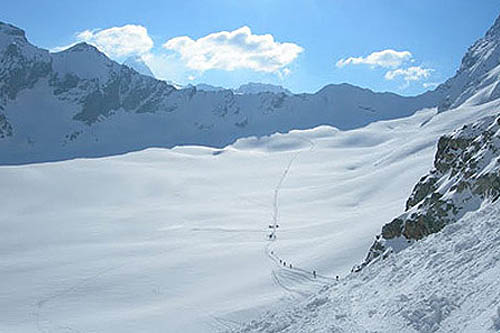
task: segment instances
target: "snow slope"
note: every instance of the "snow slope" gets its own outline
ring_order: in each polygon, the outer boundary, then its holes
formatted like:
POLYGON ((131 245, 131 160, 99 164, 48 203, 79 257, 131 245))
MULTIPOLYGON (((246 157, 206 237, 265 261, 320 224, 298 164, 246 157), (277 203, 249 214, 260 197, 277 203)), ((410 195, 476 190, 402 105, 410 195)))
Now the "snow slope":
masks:
POLYGON ((467 213, 476 210, 486 202, 496 202, 500 197, 500 112, 497 115, 483 118, 476 122, 466 125, 450 134, 442 136, 437 143, 438 147, 434 161, 434 167, 424 176, 419 180, 406 203, 405 212, 383 226, 382 231, 372 246, 363 264, 357 270, 369 264, 381 255, 385 256, 390 252, 398 252, 406 248, 414 242, 439 231, 445 226, 455 222, 467 213))
POLYGON ((235 331, 240 332, 292 332, 296 333, 309 332, 438 332, 500 332, 500 229, 498 225, 500 213, 500 201, 495 204, 487 204, 480 210, 467 214, 458 222, 444 228, 442 232, 430 236, 395 256, 391 256, 381 264, 369 266, 359 273, 353 274, 337 283, 326 286, 317 294, 299 303, 278 310, 235 331))
POLYGON ((267 137, 242 139, 223 149, 188 146, 171 149, 152 149, 120 156, 89 160, 79 159, 63 162, 0 167, 0 193, 3 199, 0 222, 3 235, 0 247, 0 309, 0 331, 15 332, 111 332, 215 332, 239 327, 268 310, 305 299, 330 285, 334 276, 340 275, 343 282, 353 264, 361 260, 381 225, 400 213, 414 183, 430 168, 438 137, 465 123, 497 112, 500 102, 496 101, 478 107, 468 106, 438 114, 435 109, 422 111, 409 118, 374 123, 362 129, 342 131, 326 126, 267 137), (269 224, 279 223, 275 241, 268 241, 269 224), (293 265, 292 270, 281 265, 279 259, 293 265), (312 278, 312 270, 318 271, 318 278, 312 278))

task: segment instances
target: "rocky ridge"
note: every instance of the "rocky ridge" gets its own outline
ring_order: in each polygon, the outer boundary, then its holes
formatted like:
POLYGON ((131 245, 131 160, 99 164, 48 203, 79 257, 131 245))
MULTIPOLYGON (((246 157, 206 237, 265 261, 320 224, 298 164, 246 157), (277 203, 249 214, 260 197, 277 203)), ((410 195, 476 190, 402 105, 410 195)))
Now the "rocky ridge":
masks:
POLYGON ((441 230, 446 226, 457 221, 467 213, 478 209, 483 205, 490 202, 496 202, 500 197, 500 115, 485 118, 472 124, 465 125, 449 135, 442 136, 439 140, 433 168, 429 173, 420 179, 406 203, 406 211, 389 223, 384 226, 371 247, 365 260, 362 264, 353 268, 355 272, 381 258, 386 258, 391 252, 398 252, 407 247, 412 243, 441 230))

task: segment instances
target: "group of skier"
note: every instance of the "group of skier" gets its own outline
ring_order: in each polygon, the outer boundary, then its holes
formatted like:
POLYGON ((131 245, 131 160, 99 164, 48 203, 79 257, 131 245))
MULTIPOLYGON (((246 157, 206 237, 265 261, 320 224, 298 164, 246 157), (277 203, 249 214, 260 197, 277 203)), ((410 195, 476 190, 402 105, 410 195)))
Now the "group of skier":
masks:
MULTIPOLYGON (((278 228, 280 226, 276 224, 277 225, 269 225, 270 230, 271 229, 274 229, 274 231, 268 235, 269 240, 275 240, 276 238, 276 228, 278 228)), ((286 261, 279 259, 280 264, 281 264, 285 267, 288 267, 289 269, 293 269, 293 265, 290 263, 287 265, 286 261)), ((317 274, 316 270, 313 270, 312 272, 313 278, 317 278, 317 274)), ((339 277, 337 274, 336 279, 336 281, 339 281, 339 277)), ((271 251, 271 255, 274 255, 274 251, 271 251)))

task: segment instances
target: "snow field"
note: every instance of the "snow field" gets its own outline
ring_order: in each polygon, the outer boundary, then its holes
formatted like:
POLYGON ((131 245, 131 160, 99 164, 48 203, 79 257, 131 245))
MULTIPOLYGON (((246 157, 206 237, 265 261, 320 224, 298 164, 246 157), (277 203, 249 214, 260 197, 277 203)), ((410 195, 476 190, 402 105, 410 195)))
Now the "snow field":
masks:
POLYGON ((82 159, 53 163, 0 167, 0 193, 3 199, 0 222, 3 233, 0 248, 0 309, 0 332, 139 332, 213 332, 235 328, 273 308, 298 301, 332 285, 330 279, 340 274, 342 284, 351 267, 362 260, 380 227, 402 211, 406 199, 417 180, 430 169, 438 137, 460 125, 496 111, 499 102, 479 107, 465 107, 437 115, 435 110, 425 110, 405 119, 374 123, 362 129, 342 132, 327 126, 268 137, 242 139, 222 150, 202 147, 178 147, 171 149, 152 149, 120 156, 96 159, 82 159), (273 223, 276 201, 278 228, 276 241, 268 242, 269 224, 273 223), (295 267, 305 271, 282 269, 269 255, 269 250, 295 267), (312 280, 312 269, 326 278, 312 280), (287 169, 275 200, 275 191, 287 169))

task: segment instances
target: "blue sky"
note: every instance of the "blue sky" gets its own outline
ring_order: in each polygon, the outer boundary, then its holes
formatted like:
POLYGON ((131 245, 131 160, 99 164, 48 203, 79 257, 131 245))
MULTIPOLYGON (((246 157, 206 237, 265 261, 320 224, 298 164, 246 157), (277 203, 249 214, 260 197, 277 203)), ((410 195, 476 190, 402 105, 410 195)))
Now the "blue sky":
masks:
POLYGON ((25 0, 3 2, 0 20, 11 23, 26 30, 29 40, 42 48, 55 49, 83 40, 93 43, 118 62, 130 55, 141 55, 158 77, 182 84, 202 82, 225 87, 236 87, 243 83, 254 81, 283 85, 295 92, 313 92, 330 83, 346 82, 379 91, 390 91, 405 95, 414 95, 431 88, 454 74, 466 49, 477 39, 482 36, 500 13, 500 2, 493 0, 469 1, 453 0, 391 0, 284 1, 278 0, 228 1, 109 1, 37 1, 25 0))

